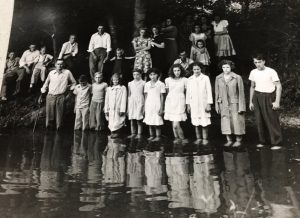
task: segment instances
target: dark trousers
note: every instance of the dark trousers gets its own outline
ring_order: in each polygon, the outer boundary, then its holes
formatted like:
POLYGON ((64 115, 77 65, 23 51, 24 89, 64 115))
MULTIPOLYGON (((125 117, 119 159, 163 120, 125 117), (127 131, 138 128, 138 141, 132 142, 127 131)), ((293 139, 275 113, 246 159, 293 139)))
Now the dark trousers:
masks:
POLYGON ((1 94, 1 97, 6 97, 7 95, 7 91, 9 82, 14 80, 16 81, 15 94, 19 94, 21 90, 21 86, 26 74, 26 73, 25 69, 21 68, 22 69, 18 69, 5 73, 3 79, 1 94))
POLYGON ((54 95, 48 94, 46 100, 46 127, 52 127, 56 122, 56 128, 58 129, 62 127, 63 116, 64 108, 64 104, 65 98, 64 94, 56 95, 54 95))
POLYGON ((94 58, 92 54, 91 53, 89 57, 89 61, 90 75, 93 82, 94 80, 94 76, 95 72, 102 72, 103 70, 104 59, 105 59, 107 55, 106 48, 97 48, 92 52, 94 52, 97 57, 98 58, 94 58))
POLYGON ((272 109, 272 102, 274 101, 275 97, 275 93, 264 93, 255 91, 253 98, 254 110, 258 132, 260 143, 265 144, 270 141, 271 145, 278 145, 282 140, 282 136, 279 119, 278 112, 272 109), (270 137, 268 141, 266 138, 266 134, 270 137))

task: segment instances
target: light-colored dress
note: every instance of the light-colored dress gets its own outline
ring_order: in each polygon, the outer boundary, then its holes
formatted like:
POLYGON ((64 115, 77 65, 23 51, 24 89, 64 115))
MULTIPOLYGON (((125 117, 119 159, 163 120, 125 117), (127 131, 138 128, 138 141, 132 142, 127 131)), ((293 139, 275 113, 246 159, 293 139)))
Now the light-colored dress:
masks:
POLYGON ((105 113, 109 113, 109 116, 105 118, 108 120, 108 126, 111 131, 115 131, 121 128, 125 125, 125 115, 121 116, 120 117, 120 112, 126 113, 127 95, 127 91, 125 86, 118 85, 116 86, 108 87, 107 90, 105 97, 105 104, 104 111, 105 113))
POLYGON ((161 101, 160 96, 161 94, 166 92, 164 83, 160 81, 158 81, 154 84, 153 85, 150 81, 145 84, 144 92, 145 94, 146 92, 147 96, 145 103, 145 115, 144 122, 148 125, 152 125, 156 126, 163 125, 163 120, 162 116, 158 115, 161 108, 161 101))
POLYGON ((214 30, 215 34, 214 36, 214 40, 216 56, 220 57, 224 57, 236 55, 235 49, 234 49, 232 41, 228 32, 222 34, 218 34, 218 32, 223 32, 221 31, 227 30, 227 28, 229 24, 227 20, 222 20, 218 23, 217 24, 214 20, 212 23, 214 30))
POLYGON ((191 53, 190 57, 193 61, 202 63, 203 65, 208 66, 210 63, 210 56, 207 49, 205 47, 203 48, 198 48, 192 47, 191 49, 191 53))
POLYGON ((144 94, 144 89, 145 81, 142 80, 138 81, 132 80, 134 81, 129 82, 128 84, 128 88, 130 92, 130 96, 128 98, 128 119, 131 120, 140 120, 144 118, 144 107, 145 103, 144 94))
POLYGON ((230 134, 241 135, 245 134, 245 115, 238 112, 246 112, 246 107, 243 82, 242 77, 234 73, 231 73, 230 77, 227 83, 224 78, 224 74, 222 73, 216 77, 215 86, 215 108, 219 110, 221 115, 221 126, 222 134, 230 134))
POLYGON ((199 40, 204 40, 204 42, 207 38, 206 34, 204 33, 195 34, 197 33, 191 33, 189 37, 189 38, 193 45, 196 45, 196 42, 199 40))
POLYGON ((205 109, 208 104, 213 104, 212 92, 209 77, 203 74, 201 74, 198 76, 192 75, 192 76, 188 78, 187 89, 186 100, 186 104, 189 104, 191 108, 191 120, 193 125, 196 126, 203 126, 203 127, 207 126, 211 124, 210 118, 211 116, 210 112, 206 112, 205 109))
MULTIPOLYGON (((148 69, 152 67, 152 63, 151 56, 149 51, 136 51, 136 56, 134 64, 134 69, 140 69, 144 71, 144 73, 146 73, 148 69)), ((151 39, 149 38, 147 38, 135 37, 132 42, 134 42, 138 47, 143 46, 147 46, 151 39)))
POLYGON ((185 93, 187 82, 187 78, 183 77, 177 80, 171 77, 170 77, 165 80, 166 87, 168 90, 168 92, 165 103, 165 113, 164 118, 165 120, 176 121, 185 121, 187 118, 185 101, 186 103, 185 97, 185 93))

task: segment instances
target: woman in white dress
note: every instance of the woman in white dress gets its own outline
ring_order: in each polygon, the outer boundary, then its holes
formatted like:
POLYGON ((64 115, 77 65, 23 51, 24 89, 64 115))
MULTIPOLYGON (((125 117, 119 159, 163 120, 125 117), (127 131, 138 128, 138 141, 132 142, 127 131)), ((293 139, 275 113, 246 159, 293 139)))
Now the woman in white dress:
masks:
POLYGON ((144 121, 149 127, 149 131, 150 137, 147 139, 150 141, 160 141, 161 137, 161 130, 160 126, 164 124, 162 114, 163 116, 164 106, 164 102, 165 84, 162 82, 158 80, 158 79, 160 75, 160 71, 159 70, 155 68, 151 68, 148 72, 149 76, 151 80, 146 83, 144 88, 145 98, 145 116, 144 121), (155 136, 156 133, 156 138, 155 136))
POLYGON ((144 94, 144 88, 145 82, 142 78, 142 70, 136 68, 133 72, 133 78, 135 79, 128 83, 128 118, 131 122, 131 134, 128 138, 141 138, 142 132, 142 120, 144 117, 144 107, 145 103, 144 94))
POLYGON ((164 119, 172 122, 173 131, 175 139, 173 143, 177 143, 181 141, 185 143, 189 142, 185 138, 181 127, 179 122, 185 121, 187 118, 186 112, 185 97, 187 78, 184 77, 184 71, 183 67, 179 64, 175 64, 170 67, 169 73, 169 77, 165 81, 167 93, 165 104, 165 112, 164 119))
POLYGON ((214 20, 212 23, 214 31, 214 40, 216 56, 219 57, 226 57, 236 55, 235 49, 234 49, 232 41, 229 34, 228 29, 229 24, 227 20, 221 20, 220 16, 219 15, 215 15, 214 20))
POLYGON ((194 46, 194 48, 197 48, 196 42, 199 40, 203 40, 205 43, 205 41, 207 38, 206 34, 202 32, 201 33, 201 28, 199 24, 195 24, 194 27, 194 32, 191 33, 189 39, 192 43, 192 45, 191 50, 194 46))
POLYGON ((193 126, 195 126, 196 135, 197 141, 196 139, 195 144, 200 144, 202 140, 203 145, 208 145, 208 127, 211 123, 210 117, 211 117, 210 110, 211 112, 211 104, 213 104, 212 91, 210 82, 209 77, 202 73, 203 66, 200 62, 196 62, 192 64, 193 75, 188 78, 187 87, 186 102, 188 111, 191 115, 191 119, 193 126), (202 139, 201 134, 200 127, 202 127, 202 139))

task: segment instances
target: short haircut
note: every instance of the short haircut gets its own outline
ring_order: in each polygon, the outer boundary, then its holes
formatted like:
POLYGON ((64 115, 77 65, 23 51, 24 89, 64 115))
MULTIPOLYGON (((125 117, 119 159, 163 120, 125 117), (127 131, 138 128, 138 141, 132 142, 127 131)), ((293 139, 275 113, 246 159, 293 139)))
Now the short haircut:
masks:
POLYGON ((81 74, 78 80, 80 82, 87 82, 88 80, 87 76, 82 74, 82 76, 81 74))
POLYGON ((181 51, 179 54, 179 56, 186 55, 188 54, 184 51, 181 51))
POLYGON ((218 65, 219 69, 222 70, 222 66, 224 65, 228 65, 232 68, 230 69, 233 70, 235 69, 235 63, 232 61, 227 59, 223 59, 225 60, 220 61, 218 65))
POLYGON ((117 78, 119 80, 119 84, 121 84, 122 80, 121 82, 122 78, 121 75, 117 73, 114 73, 111 77, 110 82, 110 86, 113 86, 113 78, 117 78))
POLYGON ((261 53, 256 53, 258 54, 255 54, 251 57, 254 59, 261 60, 265 61, 266 60, 265 55, 261 53))
POLYGON ((198 46, 197 46, 198 42, 202 42, 203 46, 206 47, 206 42, 204 40, 201 39, 197 40, 195 44, 198 48, 198 46))
POLYGON ((201 71, 204 70, 204 65, 202 63, 198 62, 193 62, 195 63, 190 64, 189 68, 192 69, 193 69, 194 66, 196 66, 200 67, 201 71))
POLYGON ((72 36, 75 36, 73 37, 77 38, 77 35, 75 34, 71 34, 70 33, 69 38, 72 36))
POLYGON ((118 48, 117 47, 116 52, 119 51, 122 53, 122 57, 124 54, 124 49, 120 48, 118 48))
POLYGON ((152 25, 151 28, 151 30, 155 28, 159 30, 160 32, 160 26, 158 25, 152 25))
POLYGON ((152 73, 154 73, 158 75, 159 78, 161 75, 161 71, 159 69, 155 68, 150 68, 147 72, 148 76, 149 75, 152 73))
POLYGON ((43 46, 39 49, 42 50, 43 49, 47 50, 47 47, 45 46, 43 46))
POLYGON ((103 76, 103 73, 99 72, 95 72, 94 77, 98 76, 96 75, 103 76))
POLYGON ((132 72, 132 73, 137 72, 142 75, 143 71, 140 69, 134 69, 132 72))
POLYGON ((170 67, 169 72, 170 73, 168 73, 170 77, 175 78, 175 76, 174 71, 173 73, 174 68, 179 68, 181 72, 180 75, 180 77, 184 77, 185 73, 185 71, 183 67, 179 64, 174 64, 170 67))

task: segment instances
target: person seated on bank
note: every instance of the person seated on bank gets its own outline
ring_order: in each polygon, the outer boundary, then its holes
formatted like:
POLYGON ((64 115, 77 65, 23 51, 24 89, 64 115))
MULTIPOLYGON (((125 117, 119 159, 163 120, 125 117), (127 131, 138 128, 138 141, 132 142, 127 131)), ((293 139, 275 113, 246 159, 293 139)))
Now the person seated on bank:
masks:
POLYGON ((59 130, 61 129, 63 122, 63 118, 65 99, 65 94, 69 89, 72 90, 75 88, 76 82, 72 74, 68 69, 64 69, 64 61, 60 59, 56 60, 55 68, 57 69, 50 71, 44 84, 41 89, 41 95, 39 99, 39 103, 41 104, 46 93, 48 91, 46 99, 46 128, 53 128, 56 123, 56 129, 59 130))
POLYGON ((179 58, 174 61, 174 64, 180 64, 186 72, 187 73, 189 72, 187 72, 190 65, 191 64, 195 62, 191 59, 187 57, 187 53, 184 51, 183 51, 179 54, 179 58))
POLYGON ((111 52, 111 38, 110 34, 106 33, 104 27, 104 25, 100 24, 97 29, 98 29, 98 32, 94 33, 91 37, 89 44, 88 51, 90 54, 89 58, 89 62, 90 74, 92 81, 94 81, 94 76, 95 72, 99 72, 102 73, 103 69, 103 64, 107 61, 109 57, 109 53, 111 52))
POLYGON ((58 59, 63 59, 65 63, 65 67, 71 71, 73 73, 75 61, 75 59, 78 53, 78 43, 76 42, 77 38, 75 34, 71 34, 69 37, 69 41, 64 43, 63 43, 58 59))
POLYGON ((38 77, 40 77, 40 79, 43 83, 44 82, 46 78, 47 68, 53 59, 53 56, 49 54, 45 53, 47 52, 47 50, 45 46, 43 46, 40 51, 40 55, 36 57, 36 58, 34 61, 34 67, 33 72, 31 78, 30 84, 30 88, 34 88, 33 87, 38 81, 38 77))
POLYGON ((18 75, 16 87, 15 91, 12 95, 16 95, 20 94, 21 90, 21 87, 26 75, 30 75, 31 74, 35 63, 34 62, 36 58, 40 55, 40 51, 36 49, 36 45, 34 44, 30 44, 29 49, 25 51, 24 52, 19 62, 19 66, 20 70, 18 70, 18 75))
POLYGON ((7 99, 7 89, 8 81, 18 78, 19 62, 20 58, 18 57, 16 57, 15 52, 10 52, 6 61, 3 78, 2 88, 1 93, 1 99, 2 101, 6 101, 7 99))

